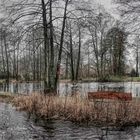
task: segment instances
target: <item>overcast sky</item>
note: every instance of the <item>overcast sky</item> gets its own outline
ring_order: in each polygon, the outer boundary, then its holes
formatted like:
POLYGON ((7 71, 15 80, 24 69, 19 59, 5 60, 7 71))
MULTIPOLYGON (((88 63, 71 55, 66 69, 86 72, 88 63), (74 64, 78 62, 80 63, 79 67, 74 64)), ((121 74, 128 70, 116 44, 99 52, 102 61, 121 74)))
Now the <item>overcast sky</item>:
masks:
POLYGON ((112 2, 111 1, 113 0, 97 0, 100 1, 98 2, 102 4, 107 8, 111 8, 112 6, 112 2))
POLYGON ((117 19, 119 19, 119 15, 117 13, 115 7, 116 9, 116 6, 113 2, 113 0, 95 0, 105 7, 106 10, 107 8, 107 11, 117 19))

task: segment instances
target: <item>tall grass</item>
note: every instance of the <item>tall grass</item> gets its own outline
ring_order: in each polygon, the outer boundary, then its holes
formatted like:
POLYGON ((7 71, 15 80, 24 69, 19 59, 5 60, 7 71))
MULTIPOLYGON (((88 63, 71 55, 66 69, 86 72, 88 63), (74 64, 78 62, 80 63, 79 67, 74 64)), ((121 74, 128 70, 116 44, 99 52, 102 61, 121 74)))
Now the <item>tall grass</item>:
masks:
POLYGON ((78 96, 69 97, 49 96, 42 95, 38 93, 34 93, 28 96, 21 96, 15 97, 14 101, 13 101, 15 106, 16 105, 20 110, 24 110, 30 113, 30 114, 34 114, 41 118, 50 119, 62 119, 80 123, 84 122, 97 124, 104 125, 119 125, 132 124, 136 124, 140 122, 140 101, 138 100, 136 101, 135 99, 130 102, 117 101, 109 100, 94 100, 90 101, 86 98, 82 98, 78 96))

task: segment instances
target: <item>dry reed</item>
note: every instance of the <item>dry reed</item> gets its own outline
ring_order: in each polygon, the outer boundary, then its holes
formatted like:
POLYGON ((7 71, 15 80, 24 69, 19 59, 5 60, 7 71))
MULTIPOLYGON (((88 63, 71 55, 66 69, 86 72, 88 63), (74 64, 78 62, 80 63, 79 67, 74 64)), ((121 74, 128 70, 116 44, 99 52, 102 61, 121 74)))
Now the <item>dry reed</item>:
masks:
POLYGON ((73 122, 77 122, 79 123, 84 122, 97 124, 104 125, 115 125, 136 124, 140 122, 140 103, 139 99, 133 99, 133 100, 129 102, 108 100, 94 100, 90 101, 86 98, 82 98, 78 96, 68 97, 48 96, 42 95, 38 93, 34 93, 28 96, 21 96, 15 97, 13 102, 20 110, 24 110, 32 114, 34 114, 40 117, 40 118, 51 119, 60 119, 69 120, 73 122))

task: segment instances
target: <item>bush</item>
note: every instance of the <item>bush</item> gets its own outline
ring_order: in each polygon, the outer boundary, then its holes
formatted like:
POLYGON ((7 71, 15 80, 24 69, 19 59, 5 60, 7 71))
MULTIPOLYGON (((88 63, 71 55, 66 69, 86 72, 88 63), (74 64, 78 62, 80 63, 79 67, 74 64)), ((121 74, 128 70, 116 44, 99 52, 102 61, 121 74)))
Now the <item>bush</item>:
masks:
POLYGON ((91 102, 86 98, 81 98, 81 97, 77 95, 72 97, 68 97, 48 96, 36 93, 35 93, 28 96, 19 96, 14 99, 14 104, 22 110, 24 110, 30 113, 45 119, 62 119, 67 120, 78 123, 91 123, 101 125, 124 125, 135 124, 140 122, 140 101, 133 100, 129 102, 122 101, 116 100, 92 100, 92 102, 91 102))

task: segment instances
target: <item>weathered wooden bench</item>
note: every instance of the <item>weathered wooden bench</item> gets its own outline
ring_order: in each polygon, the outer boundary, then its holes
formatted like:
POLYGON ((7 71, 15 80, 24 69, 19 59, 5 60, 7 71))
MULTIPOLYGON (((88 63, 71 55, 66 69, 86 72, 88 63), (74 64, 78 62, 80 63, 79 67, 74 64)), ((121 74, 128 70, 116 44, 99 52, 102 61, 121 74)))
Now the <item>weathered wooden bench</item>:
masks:
POLYGON ((91 99, 107 99, 118 100, 127 101, 131 101, 132 99, 132 93, 117 92, 111 91, 100 91, 98 92, 88 92, 88 97, 89 101, 91 99))

